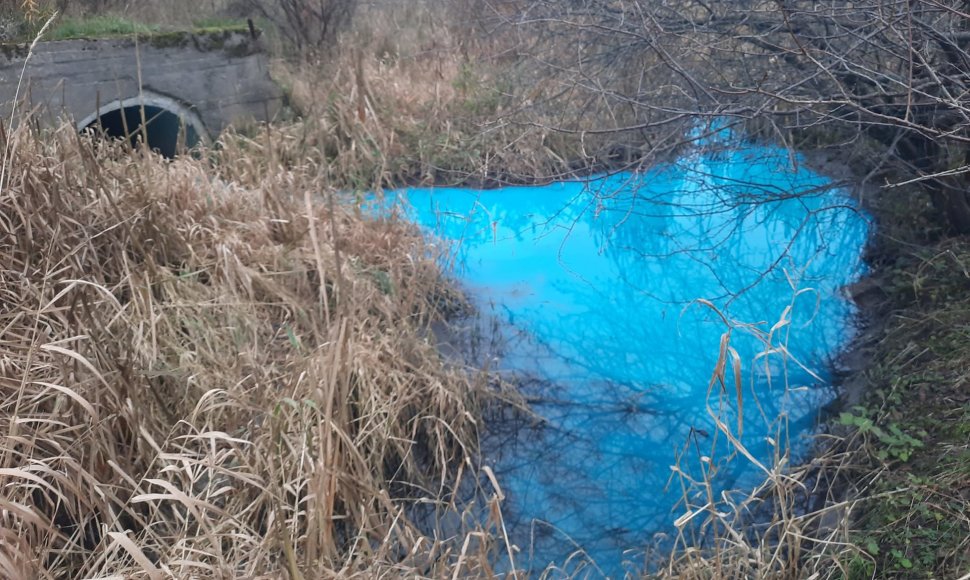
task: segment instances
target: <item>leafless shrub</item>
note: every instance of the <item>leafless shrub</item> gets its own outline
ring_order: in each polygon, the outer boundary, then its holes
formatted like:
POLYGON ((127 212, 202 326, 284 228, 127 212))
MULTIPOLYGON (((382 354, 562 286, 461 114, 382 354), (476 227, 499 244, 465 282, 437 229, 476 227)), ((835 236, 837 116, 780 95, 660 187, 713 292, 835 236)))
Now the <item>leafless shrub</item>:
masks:
POLYGON ((253 14, 266 20, 278 28, 287 42, 301 54, 318 54, 332 47, 335 43, 339 34, 351 24, 358 6, 358 0, 241 0, 237 5, 237 12, 253 14))
POLYGON ((873 172, 889 173, 890 186, 918 183, 929 192, 945 223, 953 232, 970 232, 970 166, 967 162, 970 103, 967 99, 970 28, 964 1, 937 0, 795 1, 685 2, 580 0, 561 2, 538 0, 527 5, 512 22, 533 63, 544 72, 538 98, 532 98, 533 124, 591 135, 606 133, 617 139, 628 139, 647 157, 681 143, 698 117, 720 116, 761 128, 766 136, 788 142, 807 130, 820 139, 860 145, 877 144, 882 155, 872 155, 873 172), (595 127, 583 124, 581 115, 557 120, 549 110, 588 111, 595 127))

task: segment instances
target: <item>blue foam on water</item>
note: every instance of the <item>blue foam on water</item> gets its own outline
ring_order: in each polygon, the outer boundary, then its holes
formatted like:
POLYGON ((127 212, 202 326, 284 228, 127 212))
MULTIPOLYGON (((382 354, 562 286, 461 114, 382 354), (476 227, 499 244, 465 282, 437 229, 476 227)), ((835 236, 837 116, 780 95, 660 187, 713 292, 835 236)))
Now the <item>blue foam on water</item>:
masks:
POLYGON ((512 372, 544 421, 543 427, 497 443, 486 438, 485 460, 491 462, 508 497, 504 506, 512 540, 519 546, 516 566, 538 570, 553 562, 573 571, 583 561, 595 561, 588 574, 622 575, 625 567, 650 567, 644 550, 675 534, 674 520, 708 501, 699 489, 684 491, 679 472, 698 479, 716 469, 714 491, 752 489, 781 454, 804 455, 820 407, 833 397, 826 366, 852 337, 853 306, 839 291, 863 271, 861 256, 869 226, 850 198, 782 149, 740 144, 716 154, 699 151, 663 168, 539 186, 482 190, 435 188, 392 191, 386 199, 402 203, 407 216, 453 247, 454 271, 484 316, 496 316, 502 346, 494 353, 496 369, 512 372), (728 326, 723 317, 755 326, 735 326, 730 332, 724 383, 711 383, 728 326), (734 453, 723 430, 738 436, 738 398, 734 360, 741 372, 742 442, 749 455, 734 453))

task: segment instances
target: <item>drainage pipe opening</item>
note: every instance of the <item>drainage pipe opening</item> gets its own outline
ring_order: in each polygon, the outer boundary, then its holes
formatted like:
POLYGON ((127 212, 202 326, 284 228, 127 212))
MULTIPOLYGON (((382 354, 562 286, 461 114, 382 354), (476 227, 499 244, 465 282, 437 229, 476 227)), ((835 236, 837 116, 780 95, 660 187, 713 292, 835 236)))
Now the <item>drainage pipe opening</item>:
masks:
POLYGON ((78 131, 94 131, 109 138, 128 139, 133 146, 142 141, 152 150, 168 158, 174 158, 181 152, 192 148, 207 140, 207 135, 201 121, 195 113, 172 99, 156 95, 143 95, 138 97, 113 102, 103 107, 77 124, 78 131))

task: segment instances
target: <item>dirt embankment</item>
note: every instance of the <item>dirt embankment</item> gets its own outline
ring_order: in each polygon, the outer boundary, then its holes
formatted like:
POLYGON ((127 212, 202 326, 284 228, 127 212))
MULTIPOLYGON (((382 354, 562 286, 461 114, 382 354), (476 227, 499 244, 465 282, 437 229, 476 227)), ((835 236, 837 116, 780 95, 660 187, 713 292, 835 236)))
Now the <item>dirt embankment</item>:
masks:
POLYGON ((874 223, 866 258, 870 272, 847 290, 860 308, 860 334, 840 362, 843 373, 842 410, 831 427, 846 438, 839 446, 845 452, 834 479, 845 487, 843 497, 851 498, 851 540, 864 551, 849 562, 850 577, 908 578, 925 577, 956 578, 970 570, 970 385, 970 239, 946 234, 926 195, 917 188, 885 188, 887 173, 874 171, 871 151, 843 147, 815 151, 807 155, 808 162, 822 173, 851 184, 874 223))

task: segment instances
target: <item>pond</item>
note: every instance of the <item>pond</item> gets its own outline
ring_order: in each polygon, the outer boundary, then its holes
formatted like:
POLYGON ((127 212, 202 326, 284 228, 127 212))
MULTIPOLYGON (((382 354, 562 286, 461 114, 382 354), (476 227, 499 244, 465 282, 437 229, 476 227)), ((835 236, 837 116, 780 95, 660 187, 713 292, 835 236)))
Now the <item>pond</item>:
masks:
POLYGON ((750 492, 777 461, 805 458, 821 409, 835 398, 828 368, 853 335, 854 308, 841 289, 863 273, 862 253, 869 225, 851 198, 786 150, 740 143, 726 148, 698 148, 666 167, 537 186, 482 190, 441 188, 400 190, 391 194, 408 216, 452 249, 453 270, 480 313, 470 324, 483 339, 480 356, 520 388, 537 417, 521 429, 487 432, 483 460, 492 466, 507 497, 504 507, 518 567, 540 571, 550 563, 593 578, 651 566, 649 547, 668 545, 687 515, 708 503, 703 481, 711 480, 715 499, 723 491, 750 492))

